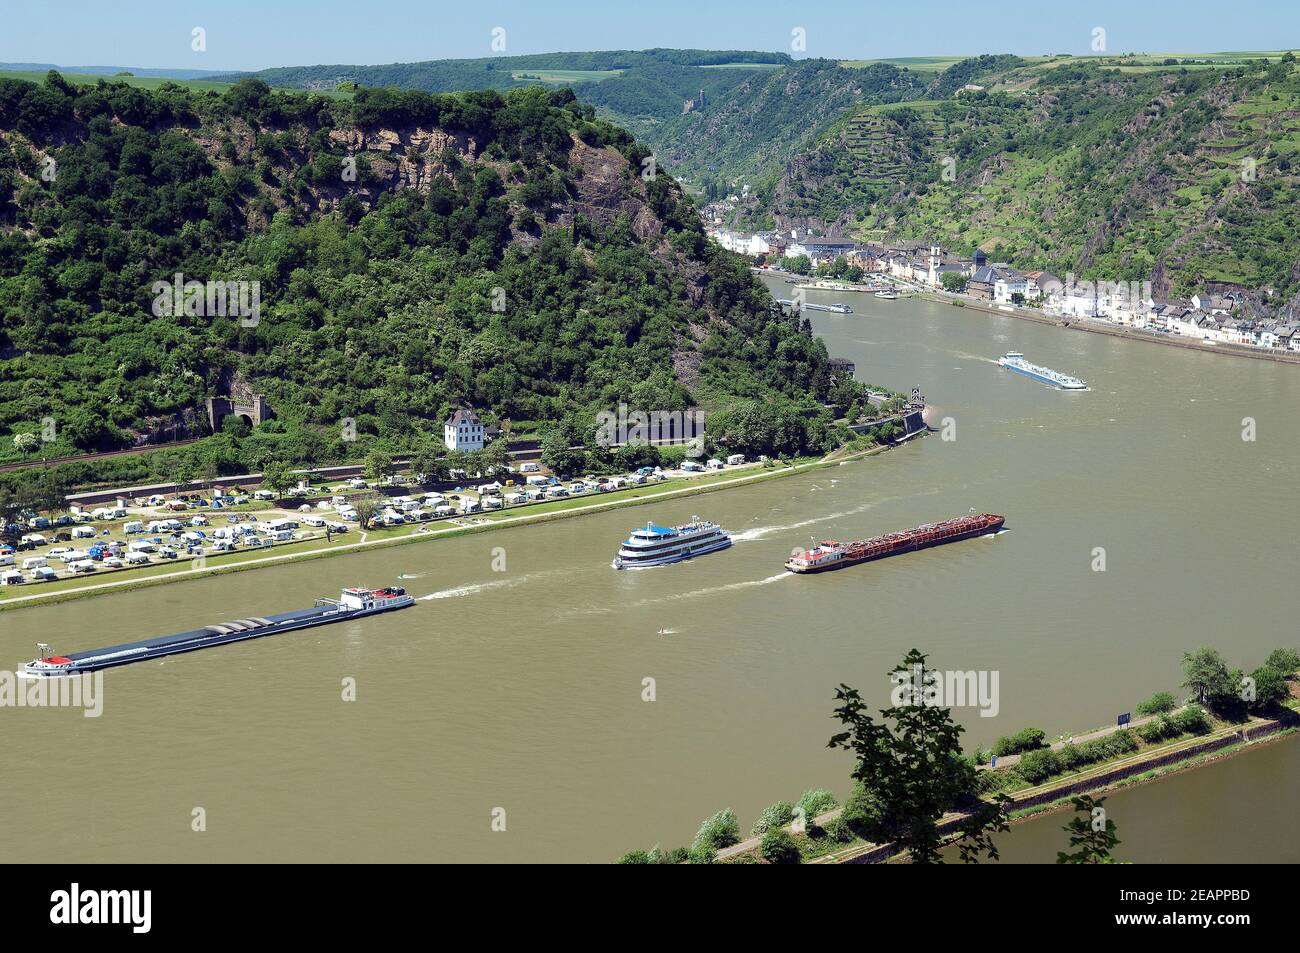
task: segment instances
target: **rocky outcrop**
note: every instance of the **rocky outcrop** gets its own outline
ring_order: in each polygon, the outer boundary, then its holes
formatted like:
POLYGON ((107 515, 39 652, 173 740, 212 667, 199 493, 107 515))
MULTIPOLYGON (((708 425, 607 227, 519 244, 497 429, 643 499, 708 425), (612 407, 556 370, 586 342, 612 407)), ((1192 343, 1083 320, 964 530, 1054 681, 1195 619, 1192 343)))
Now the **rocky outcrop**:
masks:
POLYGON ((604 227, 610 225, 620 216, 625 216, 631 224, 632 231, 642 240, 658 240, 664 231, 662 225, 646 203, 646 194, 638 172, 632 169, 623 155, 611 147, 595 148, 575 138, 569 161, 581 172, 577 177, 577 195, 571 206, 558 214, 555 219, 560 225, 571 225, 576 215, 582 214, 595 224, 604 227))

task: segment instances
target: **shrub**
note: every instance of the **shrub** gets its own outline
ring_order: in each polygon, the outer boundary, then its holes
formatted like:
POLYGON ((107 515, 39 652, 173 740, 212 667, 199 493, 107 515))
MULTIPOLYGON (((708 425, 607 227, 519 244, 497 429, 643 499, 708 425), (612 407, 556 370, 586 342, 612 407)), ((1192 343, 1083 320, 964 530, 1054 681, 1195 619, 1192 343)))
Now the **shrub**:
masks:
POLYGON ((1176 730, 1167 715, 1163 715, 1159 718, 1140 726, 1136 730, 1138 737, 1144 742, 1151 744, 1156 743, 1177 734, 1176 730))
POLYGON ((729 808, 722 810, 703 822, 692 844, 692 849, 704 848, 714 851, 736 844, 740 839, 739 826, 734 812, 729 808))
POLYGON ((1293 650, 1284 648, 1274 650, 1265 661, 1264 666, 1286 674, 1292 674, 1300 670, 1300 654, 1293 650))
POLYGON ((1039 749, 1044 747, 1045 731, 1035 728, 1027 728, 1012 736, 999 738, 992 749, 992 753, 1000 757, 1039 749))
POLYGON ((649 864, 651 861, 648 852, 644 850, 634 850, 626 853, 616 862, 619 864, 649 864))
POLYGON ((1070 770, 1078 767, 1086 763, 1086 753, 1077 745, 1071 743, 1063 746, 1057 753, 1057 758, 1062 770, 1070 770))
POLYGON ((790 834, 781 829, 774 829, 765 834, 761 842, 760 853, 767 862, 773 864, 798 864, 801 858, 799 850, 790 834))
POLYGON ((1212 727, 1209 717, 1204 708, 1198 705, 1189 705, 1181 711, 1172 716, 1172 722, 1180 734, 1203 734, 1209 732, 1212 727))
POLYGON ((789 802, 781 801, 766 808, 755 822, 751 830, 751 836, 756 836, 764 834, 770 830, 782 827, 792 821, 794 817, 794 808, 789 802))
POLYGON ((1167 713, 1173 711, 1176 706, 1176 700, 1173 694, 1166 692, 1157 692, 1148 699, 1140 703, 1136 708, 1137 714, 1143 716, 1167 713))
MULTIPOLYGON (((856 782, 839 818, 854 834, 867 840, 878 840, 882 838, 881 829, 884 814, 883 808, 878 799, 866 790, 865 786, 860 782, 856 782)), ((981 774, 994 774, 994 772, 981 772, 981 774)))
POLYGON ((816 817, 835 808, 839 803, 831 792, 823 789, 805 791, 798 803, 798 807, 803 810, 809 828, 813 827, 813 822, 816 817))
POLYGON ((710 849, 702 847, 696 848, 692 847, 688 853, 688 862, 691 864, 714 864, 715 852, 710 849))
POLYGON ((1038 749, 1025 754, 1020 760, 1016 767, 1023 778, 1032 785, 1039 784, 1061 771, 1060 761, 1055 752, 1049 749, 1038 749))
POLYGON ((824 829, 827 836, 840 843, 849 843, 857 836, 845 817, 841 814, 826 825, 824 829))

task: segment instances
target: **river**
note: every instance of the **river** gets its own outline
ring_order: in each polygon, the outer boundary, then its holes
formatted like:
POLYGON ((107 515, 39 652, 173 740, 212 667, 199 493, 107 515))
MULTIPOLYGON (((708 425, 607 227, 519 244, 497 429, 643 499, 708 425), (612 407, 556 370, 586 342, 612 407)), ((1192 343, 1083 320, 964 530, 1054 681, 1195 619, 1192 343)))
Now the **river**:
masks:
MULTIPOLYGON (((914 645, 939 668, 998 672, 997 716, 958 709, 973 744, 1035 724, 1053 736, 1107 723, 1156 689, 1177 690, 1182 651, 1211 644, 1249 670, 1277 645, 1296 645, 1291 569, 1298 517, 1289 489, 1300 455, 1300 369, 1065 330, 931 302, 813 293, 811 300, 851 300, 855 315, 811 314, 832 354, 856 360, 858 378, 898 389, 921 387, 940 433, 863 461, 718 493, 545 524, 200 580, 0 614, 0 668, 29 659, 38 640, 64 652, 306 605, 347 585, 402 582, 422 600, 405 612, 107 671, 103 716, 87 719, 77 710, 0 708, 0 737, 10 757, 0 784, 0 852, 13 861, 609 861, 632 848, 689 843, 701 819, 729 805, 747 829, 765 805, 815 787, 847 790, 848 756, 828 749, 835 686, 846 681, 887 705, 887 671, 914 645), (783 557, 813 539, 866 536, 976 509, 1007 515, 1006 533, 818 577, 783 574, 783 557), (680 522, 695 513, 721 522, 737 539, 731 550, 672 567, 620 574, 608 565, 620 539, 639 521, 680 522), (1009 349, 1091 382, 1089 392, 1060 393, 1000 369, 995 358, 1009 349), (1242 440, 1244 417, 1255 418, 1256 440, 1242 440), (344 680, 355 679, 356 700, 344 700, 344 680)), ((1298 745, 1288 740, 1212 770, 1231 779, 1216 786, 1197 772, 1129 794, 1159 818, 1216 812, 1226 837, 1195 838, 1175 824, 1125 844, 1129 860, 1216 860, 1226 839, 1258 860, 1295 859, 1300 833, 1286 814, 1298 745), (1232 797, 1255 789, 1247 821, 1232 797), (1292 758, 1288 785, 1275 759, 1292 758)), ((1005 836, 1054 858, 1062 818, 1052 816, 1005 836)))

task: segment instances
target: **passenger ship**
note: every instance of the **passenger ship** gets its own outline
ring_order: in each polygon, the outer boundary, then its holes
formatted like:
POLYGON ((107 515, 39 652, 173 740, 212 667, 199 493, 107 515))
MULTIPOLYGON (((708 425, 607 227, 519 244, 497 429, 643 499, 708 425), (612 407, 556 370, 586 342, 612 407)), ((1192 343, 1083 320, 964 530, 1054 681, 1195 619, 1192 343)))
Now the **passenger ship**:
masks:
POLYGON ((342 590, 340 600, 318 599, 313 607, 261 617, 253 617, 211 625, 195 630, 64 655, 52 655, 31 661, 24 666, 22 674, 27 677, 54 677, 75 675, 115 666, 338 622, 411 606, 415 600, 401 587, 392 586, 378 589, 350 588, 342 590))
POLYGON ((612 564, 614 569, 630 569, 670 564, 729 547, 732 541, 729 535, 717 524, 701 520, 695 515, 690 523, 675 527, 664 527, 649 523, 643 528, 634 529, 623 543, 612 564))

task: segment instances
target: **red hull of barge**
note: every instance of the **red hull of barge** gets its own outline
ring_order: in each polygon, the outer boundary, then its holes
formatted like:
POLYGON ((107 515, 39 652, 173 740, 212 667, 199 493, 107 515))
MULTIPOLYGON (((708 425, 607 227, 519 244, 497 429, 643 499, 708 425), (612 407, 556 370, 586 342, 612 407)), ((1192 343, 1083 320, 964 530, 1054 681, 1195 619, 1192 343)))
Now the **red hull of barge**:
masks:
POLYGON ((821 542, 816 548, 792 556, 785 564, 788 570, 802 574, 830 571, 866 562, 997 532, 1004 525, 1004 517, 993 514, 983 514, 976 516, 968 516, 925 525, 905 531, 886 534, 869 540, 844 543, 829 540, 821 542))

